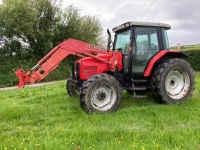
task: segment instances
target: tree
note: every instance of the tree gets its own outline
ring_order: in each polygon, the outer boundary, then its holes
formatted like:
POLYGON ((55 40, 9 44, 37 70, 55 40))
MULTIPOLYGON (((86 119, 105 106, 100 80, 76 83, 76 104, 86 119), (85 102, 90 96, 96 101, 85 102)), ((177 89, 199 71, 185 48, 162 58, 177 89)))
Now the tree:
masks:
POLYGON ((97 45, 102 44, 103 39, 102 38, 102 29, 101 24, 98 17, 94 16, 88 16, 90 15, 85 16, 81 16, 80 12, 78 8, 73 6, 74 5, 69 5, 64 11, 62 17, 62 18, 57 27, 54 38, 54 45, 57 45, 60 41, 64 41, 66 39, 70 38, 74 38, 86 42, 97 45))
POLYGON ((17 0, 19 1, 11 0, 3 0, 2 6, 1 4, 0 7, 0 14, 1 18, 0 23, 0 31, 6 38, 11 44, 12 42, 17 40, 17 41, 23 44, 28 44, 29 46, 29 52, 33 52, 36 55, 41 57, 42 56, 49 51, 49 50, 52 46, 52 36, 56 27, 56 23, 61 19, 58 15, 59 11, 60 11, 59 7, 58 7, 60 3, 56 2, 56 0, 17 0))
POLYGON ((0 6, 0 32, 3 36, 3 39, 9 44, 4 44, 4 49, 9 50, 9 53, 13 54, 13 52, 21 55, 25 52, 31 53, 35 56, 41 58, 50 50, 55 46, 64 40, 70 38, 70 37, 88 42, 92 44, 99 44, 102 30, 101 25, 98 18, 93 16, 81 16, 78 8, 77 8, 72 5, 68 6, 64 11, 61 7, 63 5, 61 1, 53 0, 3 0, 0 6))
POLYGON ((42 56, 52 47, 51 43, 51 39, 53 34, 53 30, 55 27, 57 22, 60 18, 58 16, 59 8, 57 4, 56 0, 17 0, 19 1, 11 0, 3 0, 3 2, 1 6, 0 7, 0 14, 1 18, 0 23, 0 30, 3 35, 12 42, 13 41, 17 39, 17 41, 23 44, 25 44, 25 43, 29 45, 29 53, 30 51, 34 54, 38 56, 42 56))

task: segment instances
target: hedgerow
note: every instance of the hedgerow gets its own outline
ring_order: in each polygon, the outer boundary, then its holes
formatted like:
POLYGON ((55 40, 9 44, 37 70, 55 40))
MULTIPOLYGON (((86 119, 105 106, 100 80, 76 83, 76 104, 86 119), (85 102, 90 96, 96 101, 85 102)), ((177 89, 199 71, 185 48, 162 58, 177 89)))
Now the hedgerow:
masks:
POLYGON ((200 71, 200 50, 187 50, 189 51, 184 51, 190 55, 190 57, 185 59, 188 61, 186 62, 190 63, 190 64, 194 70, 199 71, 200 71))
MULTIPOLYGON (((38 60, 33 58, 25 59, 20 59, 16 57, 6 57, 0 59, 0 88, 5 87, 13 86, 18 85, 18 79, 14 72, 14 70, 18 68, 22 68, 26 71, 30 70, 31 68, 37 64, 38 60)), ((71 60, 73 59, 66 59, 61 63, 57 69, 52 72, 43 80, 41 81, 45 82, 50 81, 63 80, 67 78, 67 77, 70 73, 71 69, 71 60)))

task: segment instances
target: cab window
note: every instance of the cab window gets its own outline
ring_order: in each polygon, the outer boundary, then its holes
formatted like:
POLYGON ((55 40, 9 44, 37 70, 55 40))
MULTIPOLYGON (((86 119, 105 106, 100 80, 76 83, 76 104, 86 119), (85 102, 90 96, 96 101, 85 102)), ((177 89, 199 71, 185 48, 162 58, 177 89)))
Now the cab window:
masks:
POLYGON ((123 54, 127 54, 128 52, 128 50, 130 42, 130 35, 131 31, 130 30, 126 30, 128 31, 125 31, 117 33, 116 37, 115 46, 115 50, 121 49, 123 54))

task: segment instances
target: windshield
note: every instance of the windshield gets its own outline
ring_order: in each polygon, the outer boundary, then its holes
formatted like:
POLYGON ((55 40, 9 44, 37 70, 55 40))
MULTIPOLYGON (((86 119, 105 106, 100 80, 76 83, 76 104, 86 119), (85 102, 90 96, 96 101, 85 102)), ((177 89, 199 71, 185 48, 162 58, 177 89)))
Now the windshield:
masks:
POLYGON ((114 46, 115 50, 121 49, 123 53, 123 54, 128 53, 128 50, 130 42, 130 35, 131 31, 129 30, 125 31, 117 33, 116 34, 115 48, 114 46))

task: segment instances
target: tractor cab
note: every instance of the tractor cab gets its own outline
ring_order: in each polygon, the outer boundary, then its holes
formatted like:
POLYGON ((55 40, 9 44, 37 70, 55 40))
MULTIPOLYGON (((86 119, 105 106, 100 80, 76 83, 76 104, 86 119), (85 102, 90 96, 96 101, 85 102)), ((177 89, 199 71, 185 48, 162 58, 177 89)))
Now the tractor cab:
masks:
POLYGON ((171 28, 170 25, 161 23, 138 22, 127 22, 123 24, 112 29, 115 34, 115 38, 113 48, 114 51, 121 51, 123 55, 123 68, 124 74, 138 75, 142 75, 149 60, 157 53, 162 50, 168 50, 170 49, 168 40, 167 31, 167 30, 171 28))

